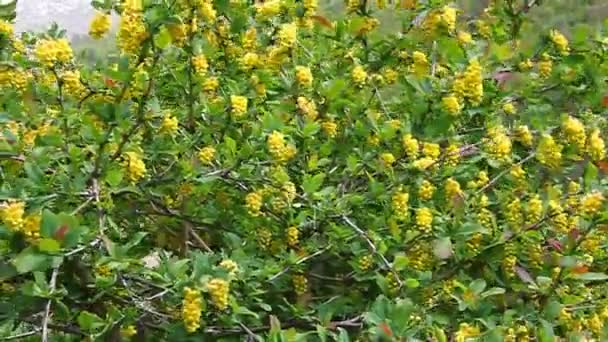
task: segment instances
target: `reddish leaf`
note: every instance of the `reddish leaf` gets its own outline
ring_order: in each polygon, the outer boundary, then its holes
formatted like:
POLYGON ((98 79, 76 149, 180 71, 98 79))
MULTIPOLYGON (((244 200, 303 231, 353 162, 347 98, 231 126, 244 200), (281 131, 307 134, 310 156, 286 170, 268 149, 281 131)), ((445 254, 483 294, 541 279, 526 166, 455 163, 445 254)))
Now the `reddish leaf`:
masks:
POLYGON ((319 24, 328 28, 333 28, 332 22, 326 18, 320 15, 315 15, 311 16, 311 18, 316 20, 319 24))
POLYGON ((548 239, 547 240, 548 245, 552 247, 556 250, 560 252, 564 251, 563 250, 561 243, 557 240, 552 238, 548 239))
POLYGON ((569 237, 574 241, 578 240, 578 239, 580 236, 580 232, 578 228, 572 228, 569 232, 569 237))
POLYGON ((115 85, 115 81, 113 79, 107 78, 106 77, 105 82, 106 86, 111 87, 113 87, 115 85))
POLYGON ((604 107, 608 107, 608 95, 604 95, 602 99, 602 104, 604 107))
POLYGON ((607 173, 608 173, 608 160, 602 160, 597 162, 597 166, 602 172, 607 173))
POLYGON ((393 337, 393 333, 390 327, 385 322, 381 322, 378 327, 382 330, 384 334, 385 334, 389 337, 393 337))
POLYGON ((573 267, 572 272, 576 274, 580 274, 587 273, 589 269, 587 266, 580 264, 582 265, 575 265, 577 266, 573 267))
POLYGON ((57 240, 63 241, 67 232, 68 232, 69 228, 68 226, 64 224, 55 232, 54 237, 57 240))

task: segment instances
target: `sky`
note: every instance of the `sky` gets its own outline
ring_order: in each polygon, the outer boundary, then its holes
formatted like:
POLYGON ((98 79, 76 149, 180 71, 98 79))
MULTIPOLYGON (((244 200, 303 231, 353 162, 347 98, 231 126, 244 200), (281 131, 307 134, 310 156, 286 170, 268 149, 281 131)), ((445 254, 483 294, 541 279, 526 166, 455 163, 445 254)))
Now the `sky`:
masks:
POLYGON ((39 30, 47 28, 51 25, 53 21, 57 22, 60 27, 66 29, 69 35, 78 34, 87 34, 89 23, 95 11, 90 5, 90 0, 18 0, 17 11, 17 16, 15 26, 17 31, 34 30, 39 30))

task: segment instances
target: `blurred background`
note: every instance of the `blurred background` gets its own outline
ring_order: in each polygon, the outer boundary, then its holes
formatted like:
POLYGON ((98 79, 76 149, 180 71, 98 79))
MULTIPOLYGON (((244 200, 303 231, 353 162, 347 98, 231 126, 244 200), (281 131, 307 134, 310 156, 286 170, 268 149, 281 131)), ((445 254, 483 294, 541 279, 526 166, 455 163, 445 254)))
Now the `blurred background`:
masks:
MULTIPOLYGON (((66 29, 77 50, 90 49, 91 53, 104 55, 111 51, 115 48, 114 39, 110 37, 100 41, 93 41, 87 36, 89 22, 94 13, 94 9, 90 6, 90 0, 18 0, 17 9, 16 29, 20 31, 29 30, 42 30, 48 28, 54 21, 62 28, 66 29)), ((536 7, 529 13, 531 21, 527 28, 531 32, 535 32, 534 36, 538 36, 538 32, 556 28, 568 35, 577 34, 583 36, 590 26, 601 25, 608 17, 608 0, 543 0, 542 6, 536 7)), ((336 19, 343 15, 344 0, 319 0, 321 14, 331 19, 336 19)), ((399 29, 401 25, 397 12, 388 8, 376 14, 381 20, 381 30, 388 32, 399 29)), ((464 10, 465 15, 473 16, 480 13, 493 0, 456 0, 457 5, 464 10)), ((11 0, 0 0, 0 4, 4 2, 11 0)), ((114 19, 115 26, 118 20, 114 19)))

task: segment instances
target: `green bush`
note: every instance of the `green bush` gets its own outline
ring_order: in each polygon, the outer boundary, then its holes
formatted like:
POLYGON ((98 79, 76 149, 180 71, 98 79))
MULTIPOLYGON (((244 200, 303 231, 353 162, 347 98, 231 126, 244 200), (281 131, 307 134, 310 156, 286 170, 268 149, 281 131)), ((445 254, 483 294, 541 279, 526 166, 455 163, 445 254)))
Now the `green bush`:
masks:
POLYGON ((253 5, 237 0, 152 0, 119 2, 93 1, 99 12, 91 24, 90 36, 101 40, 110 29, 109 12, 121 17, 117 38, 118 54, 80 65, 60 29, 17 37, 8 21, 0 21, 0 126, 0 251, 0 333, 4 338, 47 341, 118 340, 149 341, 305 341, 350 340, 505 341, 606 340, 607 240, 605 135, 608 100, 608 35, 589 26, 567 39, 557 30, 536 33, 538 39, 520 42, 528 24, 526 14, 538 1, 499 1, 475 18, 466 18, 444 1, 347 1, 344 16, 332 21, 316 13, 317 1, 272 0, 253 5), (388 33, 378 30, 377 12, 389 5, 400 27, 388 33))

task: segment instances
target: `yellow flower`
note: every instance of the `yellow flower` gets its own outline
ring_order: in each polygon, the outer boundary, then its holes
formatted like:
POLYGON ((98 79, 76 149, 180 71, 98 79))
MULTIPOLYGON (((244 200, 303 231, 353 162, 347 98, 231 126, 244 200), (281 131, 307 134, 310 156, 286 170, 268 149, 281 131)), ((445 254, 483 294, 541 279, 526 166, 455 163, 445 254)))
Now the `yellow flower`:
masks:
POLYGON ((427 200, 431 199, 435 190, 435 186, 434 186, 427 180, 423 180, 420 185, 419 189, 418 190, 418 196, 423 200, 427 200))
POLYGON ((332 120, 326 120, 328 121, 324 121, 321 125, 321 127, 326 135, 331 138, 335 137, 337 135, 337 131, 338 125, 332 120))
POLYGON ((299 86, 309 88, 312 84, 313 80, 313 76, 311 71, 309 67, 303 66, 296 66, 295 71, 296 69, 296 79, 299 86))
POLYGON ((582 150, 585 146, 586 139, 585 128, 582 122, 576 118, 571 116, 567 116, 562 124, 562 129, 566 138, 569 143, 573 144, 582 150))
POLYGON ((407 218, 409 213, 408 210, 409 193, 398 191, 393 194, 392 199, 392 209, 395 214, 399 219, 403 219, 407 218))
POLYGON ((294 286, 294 289, 297 295, 300 296, 304 295, 307 292, 308 288, 308 281, 306 277, 304 275, 300 274, 294 274, 292 278, 292 282, 294 286))
POLYGON ((365 84, 367 77, 367 73, 364 68, 360 65, 356 65, 353 69, 351 73, 351 77, 353 81, 353 82, 356 86, 361 87, 365 84))
POLYGON ((26 216, 23 222, 22 230, 25 235, 27 239, 35 241, 40 238, 40 232, 41 216, 38 214, 33 214, 26 216))
POLYGON ((538 70, 540 77, 544 78, 548 78, 551 74, 553 65, 552 60, 551 60, 549 55, 545 54, 544 53, 541 59, 538 63, 538 70))
POLYGON ((457 12, 456 8, 449 6, 444 6, 442 9, 440 16, 443 24, 449 31, 453 31, 455 29, 457 16, 457 12))
POLYGON ((267 145, 269 152, 276 161, 281 162, 285 162, 289 160, 295 156, 296 151, 294 146, 286 142, 283 134, 277 131, 273 131, 268 137, 267 141, 267 145))
POLYGON ((424 207, 417 210, 416 213, 415 221, 418 228, 422 233, 429 233, 432 227, 433 218, 433 214, 431 210, 431 209, 424 207))
POLYGON ((318 114, 317 108, 315 103, 311 100, 310 100, 305 97, 301 96, 297 98, 297 104, 298 108, 309 120, 313 121, 317 118, 318 114))
POLYGON ((404 151, 405 149, 406 155, 411 159, 416 159, 419 153, 419 145, 418 140, 414 138, 411 134, 407 134, 403 136, 402 140, 402 144, 404 151))
POLYGON ((423 145, 422 151, 424 156, 429 157, 435 159, 439 157, 441 153, 440 147, 438 144, 434 143, 425 142, 423 145))
POLYGON ((529 126, 523 125, 521 125, 515 128, 515 136, 518 142, 519 141, 522 145, 527 146, 531 146, 533 142, 533 136, 528 127, 529 126))
POLYGON ((248 100, 247 98, 243 96, 232 95, 230 96, 231 106, 231 111, 234 116, 238 118, 243 116, 247 111, 248 104, 248 100))
POLYGON ((467 99, 473 106, 477 106, 481 103, 483 96, 483 81, 482 68, 480 64, 477 60, 471 60, 465 71, 457 75, 452 86, 452 90, 457 97, 467 99))
POLYGON ((259 3, 255 4, 256 10, 256 19, 268 19, 273 17, 279 14, 281 10, 281 4, 279 0, 269 0, 271 1, 266 1, 259 3))
POLYGON ((128 53, 134 53, 138 52, 144 40, 148 38, 148 33, 144 21, 143 15, 140 6, 126 7, 122 13, 118 33, 117 35, 118 45, 121 51, 128 53))
POLYGON ((45 65, 49 67, 53 66, 56 63, 67 63, 71 61, 73 57, 73 53, 71 48, 67 39, 62 38, 57 40, 44 39, 38 42, 36 46, 35 53, 38 60, 45 65))
POLYGON ((558 31, 556 30, 551 30, 550 35, 549 34, 550 39, 562 55, 564 55, 568 54, 569 48, 569 43, 566 37, 558 31))
POLYGON ((219 80, 215 77, 209 77, 203 82, 202 86, 203 90, 207 92, 212 92, 216 90, 219 86, 219 80))
POLYGON ((450 177, 446 180, 445 189, 445 193, 448 200, 449 201, 450 201, 457 196, 461 196, 462 192, 460 184, 454 179, 450 177))
POLYGON ((127 178, 132 182, 136 182, 145 176, 147 172, 145 164, 138 153, 134 152, 125 152, 124 165, 127 170, 127 178))
POLYGON ((90 36, 95 39, 99 39, 103 37, 109 30, 111 25, 111 19, 109 15, 105 13, 101 12, 97 12, 90 24, 89 33, 90 36))
POLYGON ((594 129, 590 134, 588 140, 587 151, 591 159, 595 161, 603 160, 605 157, 605 144, 604 140, 600 137, 600 132, 598 129, 594 129))
POLYGON ((604 197, 601 193, 596 191, 586 195, 581 198, 581 209, 584 214, 590 215, 598 213, 602 206, 604 201, 604 197))
POLYGON ((511 156, 512 148, 512 143, 503 126, 495 126, 488 129, 487 135, 482 141, 484 144, 485 151, 495 159, 495 160, 505 162, 509 161, 511 156))
POLYGON ((221 311, 225 310, 228 306, 229 290, 229 284, 225 279, 215 278, 210 280, 207 284, 207 288, 209 292, 212 302, 217 309, 221 311))
POLYGON ((226 259, 221 262, 220 262, 219 266, 227 270, 230 274, 230 275, 234 275, 238 272, 239 268, 237 263, 230 259, 226 259))
POLYGON ((207 71, 209 66, 208 63, 206 56, 204 54, 200 54, 192 57, 192 64, 196 73, 199 75, 205 75, 207 71))
POLYGON ((189 333, 193 333, 199 329, 200 325, 202 306, 202 297, 200 291, 187 287, 184 290, 184 296, 182 304, 182 319, 186 328, 189 333))
POLYGON ((391 153, 382 153, 380 157, 380 159, 382 163, 385 167, 391 167, 394 163, 396 160, 393 154, 391 153))
POLYGON ((297 227, 293 226, 292 226, 287 229, 286 236, 287 243, 289 247, 293 248, 297 247, 297 246, 299 242, 299 231, 297 227))
POLYGON ((252 216, 259 216, 260 214, 263 203, 263 196, 262 192, 259 190, 250 193, 246 195, 245 200, 245 205, 249 214, 252 216))
POLYGON ((461 110, 461 106, 459 102, 457 97, 453 95, 450 95, 443 98, 442 101, 443 108, 450 114, 454 116, 460 114, 461 110))
POLYGON ((214 147, 210 146, 206 146, 199 151, 198 156, 199 159, 202 164, 206 165, 210 165, 213 161, 215 158, 216 153, 216 149, 214 147))
POLYGON ((137 334, 137 330, 135 326, 133 325, 129 325, 121 329, 121 335, 126 338, 129 338, 134 336, 137 334))
POLYGON ((24 223, 24 218, 23 218, 25 210, 25 203, 20 201, 10 201, 6 203, 1 207, 0 216, 5 225, 10 229, 16 231, 21 230, 24 223))
POLYGON ((280 45, 286 47, 291 47, 295 45, 297 38, 297 27, 296 23, 287 23, 281 25, 278 34, 278 40, 280 45))
POLYGON ((502 109, 506 114, 512 115, 516 113, 517 111, 516 107, 511 102, 507 102, 503 104, 502 109))
POLYGON ((478 336, 481 334, 480 329, 476 326, 472 326, 466 323, 461 323, 458 330, 455 335, 455 342, 464 342, 468 341, 469 338, 478 336))
POLYGON ((2 19, 0 19, 0 33, 8 37, 8 38, 12 38, 14 33, 14 29, 12 24, 2 19))
POLYGON ((413 70, 416 75, 421 76, 422 76, 428 73, 429 65, 429 63, 427 57, 423 52, 419 51, 415 51, 412 53, 413 65, 413 70))
POLYGON ((562 157, 562 152, 561 154, 563 148, 560 144, 556 143, 552 136, 548 134, 544 134, 541 138, 536 150, 536 159, 542 164, 552 169, 556 169, 560 166, 562 157))
POLYGON ((166 133, 170 135, 174 135, 177 132, 178 128, 179 121, 176 117, 171 115, 168 115, 164 117, 160 127, 160 132, 162 133, 166 133))
POLYGON ((457 37, 458 41, 461 45, 465 45, 469 44, 473 41, 472 36, 471 34, 465 31, 460 31, 457 33, 457 37))

